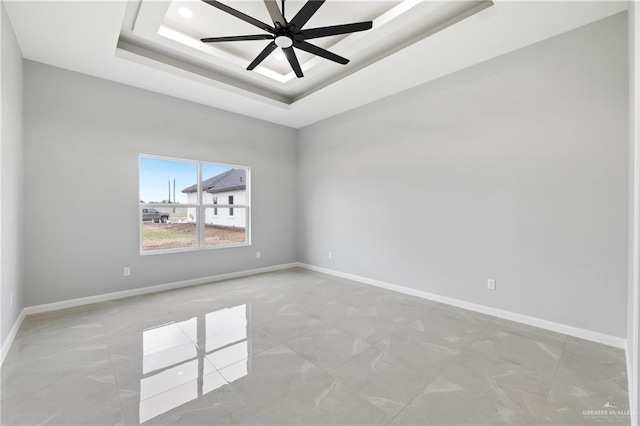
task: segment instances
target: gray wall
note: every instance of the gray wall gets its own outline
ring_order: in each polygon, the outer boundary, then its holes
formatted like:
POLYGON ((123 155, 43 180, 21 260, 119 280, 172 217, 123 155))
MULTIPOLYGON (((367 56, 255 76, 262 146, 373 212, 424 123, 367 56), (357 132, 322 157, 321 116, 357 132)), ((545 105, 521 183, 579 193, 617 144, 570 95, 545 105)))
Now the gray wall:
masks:
POLYGON ((0 249, 1 317, 0 342, 4 342, 24 306, 23 295, 23 143, 23 59, 3 4, 0 4, 1 24, 1 82, 0 95, 1 101, 0 170, 0 218, 0 227, 1 245, 0 249), (10 303, 13 294, 13 307, 10 303))
POLYGON ((629 128, 629 171, 629 274, 627 324, 627 347, 628 365, 631 369, 628 373, 631 389, 630 397, 631 403, 630 409, 635 413, 637 425, 639 400, 638 387, 640 380, 638 368, 638 328, 639 286, 638 267, 640 252, 638 245, 640 241, 640 208, 638 196, 640 188, 640 117, 636 116, 640 109, 640 16, 640 10, 635 2, 629 2, 628 20, 629 42, 629 78, 630 90, 629 115, 630 119, 629 128))
POLYGON ((433 82, 302 129, 299 138, 299 234, 300 260, 307 263, 616 336, 626 337, 627 257, 628 86, 626 14, 620 14, 433 82), (497 279, 497 291, 487 291, 487 278, 497 279))
POLYGON ((25 162, 27 170, 25 181, 25 221, 29 224, 25 232, 25 254, 26 306, 34 305, 285 263, 296 261, 296 131, 291 129, 200 105, 32 62, 25 61, 25 162), (145 256, 139 256, 138 179, 138 157, 139 153, 251 166, 252 172, 252 247, 246 247, 145 256), (132 267, 131 277, 123 277, 123 266, 132 267), (263 252, 260 260, 254 255, 257 250, 263 252))

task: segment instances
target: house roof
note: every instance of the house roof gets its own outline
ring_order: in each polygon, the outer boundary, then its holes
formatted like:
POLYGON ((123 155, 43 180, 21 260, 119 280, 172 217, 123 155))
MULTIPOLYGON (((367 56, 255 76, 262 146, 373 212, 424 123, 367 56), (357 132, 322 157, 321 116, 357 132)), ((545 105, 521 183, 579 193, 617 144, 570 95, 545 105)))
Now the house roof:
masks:
MULTIPOLYGON (((205 180, 202 183, 202 188, 203 192, 214 193, 223 192, 233 190, 246 189, 246 169, 232 169, 205 180)), ((192 193, 197 192, 197 184, 195 184, 182 190, 182 193, 192 193)))

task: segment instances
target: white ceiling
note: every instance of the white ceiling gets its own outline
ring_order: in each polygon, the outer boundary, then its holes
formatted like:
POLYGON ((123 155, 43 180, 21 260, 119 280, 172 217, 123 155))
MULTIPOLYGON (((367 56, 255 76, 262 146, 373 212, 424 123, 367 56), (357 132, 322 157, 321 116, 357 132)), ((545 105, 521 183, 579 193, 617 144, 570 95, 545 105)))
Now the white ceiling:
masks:
MULTIPOLYGON (((365 32, 319 40, 317 44, 351 60, 346 67, 302 52, 299 56, 305 75, 302 79, 295 78, 286 60, 278 60, 276 51, 263 65, 251 72, 244 69, 268 41, 235 42, 212 46, 199 43, 198 38, 228 35, 259 34, 263 31, 199 1, 134 0, 130 1, 9 1, 5 5, 25 58, 281 124, 298 128, 404 90, 617 13, 627 9, 627 1, 543 1, 535 2, 495 0, 491 3, 480 0, 434 1, 405 0, 401 1, 328 0, 304 28, 374 20, 374 29, 365 32), (178 12, 181 7, 187 7, 194 13, 191 19, 184 18, 178 12)), ((263 2, 256 0, 222 0, 227 4, 265 22, 271 22, 263 2)), ((286 18, 293 17, 304 2, 292 0, 286 2, 286 18)))

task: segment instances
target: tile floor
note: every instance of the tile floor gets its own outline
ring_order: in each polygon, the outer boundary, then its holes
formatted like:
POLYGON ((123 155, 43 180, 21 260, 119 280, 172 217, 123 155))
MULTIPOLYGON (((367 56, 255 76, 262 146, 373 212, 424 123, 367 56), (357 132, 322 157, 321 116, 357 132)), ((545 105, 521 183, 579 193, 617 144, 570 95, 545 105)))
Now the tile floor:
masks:
POLYGON ((121 424, 373 424, 468 425, 491 424, 629 424, 624 352, 617 349, 305 270, 290 270, 97 304, 27 317, 2 367, 1 408, 2 425, 23 424, 106 425, 121 424))

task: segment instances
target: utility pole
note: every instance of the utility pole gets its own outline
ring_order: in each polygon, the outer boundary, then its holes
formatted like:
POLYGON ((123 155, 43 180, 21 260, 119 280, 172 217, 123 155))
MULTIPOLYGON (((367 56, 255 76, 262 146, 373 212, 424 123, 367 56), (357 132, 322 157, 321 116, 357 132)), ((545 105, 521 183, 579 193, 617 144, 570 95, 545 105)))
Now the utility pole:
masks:
POLYGON ((174 177, 173 182, 173 201, 174 205, 173 212, 175 215, 176 211, 175 205, 176 199, 176 193, 175 189, 176 185, 176 181, 174 177))
POLYGON ((172 181, 168 180, 168 194, 169 194, 168 198, 168 202, 171 203, 171 182, 172 181))

